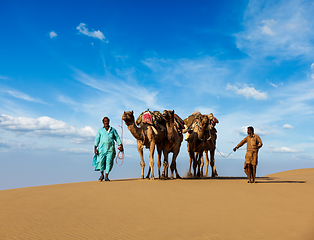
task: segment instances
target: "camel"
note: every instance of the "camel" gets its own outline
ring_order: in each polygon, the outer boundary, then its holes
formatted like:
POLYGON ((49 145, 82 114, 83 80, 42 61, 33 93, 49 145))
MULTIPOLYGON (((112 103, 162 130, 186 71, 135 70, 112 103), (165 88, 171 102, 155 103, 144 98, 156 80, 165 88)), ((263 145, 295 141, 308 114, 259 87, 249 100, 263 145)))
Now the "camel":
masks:
POLYGON ((164 156, 162 178, 168 178, 168 155, 171 151, 173 153, 172 160, 170 167, 171 173, 171 179, 173 179, 173 173, 175 170, 176 176, 176 178, 181 178, 179 174, 178 173, 176 165, 176 159, 180 151, 181 143, 183 140, 183 135, 181 131, 178 131, 177 127, 175 126, 174 117, 174 110, 172 111, 168 110, 164 110, 163 112, 163 116, 166 121, 167 137, 166 139, 165 137, 164 152, 163 150, 164 156))
POLYGON ((149 149, 150 162, 149 163, 150 167, 146 178, 150 178, 149 177, 151 173, 151 180, 154 180, 154 173, 153 169, 154 165, 154 155, 155 145, 157 145, 158 161, 158 173, 160 179, 161 156, 161 154, 163 147, 165 135, 165 131, 160 131, 162 130, 157 129, 157 135, 155 133, 150 125, 145 123, 140 125, 139 127, 136 126, 133 111, 128 111, 123 113, 122 118, 131 133, 137 140, 137 149, 140 155, 141 159, 141 178, 144 179, 144 172, 145 164, 143 156, 143 148, 144 146, 149 149))
MULTIPOLYGON (((216 143, 217 135, 215 131, 216 130, 209 130, 209 139, 207 139, 205 143, 204 150, 206 161, 206 170, 205 175, 207 178, 208 174, 209 161, 208 154, 208 150, 210 153, 210 163, 212 171, 211 177, 217 177, 218 175, 217 171, 215 167, 215 161, 214 154, 215 156, 216 143)), ((203 156, 201 158, 201 175, 203 172, 203 167, 204 163, 203 156)))
POLYGON ((187 141, 187 149, 189 153, 190 161, 190 165, 189 169, 188 176, 192 176, 191 171, 191 166, 193 162, 194 176, 194 177, 198 176, 198 177, 202 176, 202 172, 200 170, 200 163, 203 152, 205 148, 205 143, 207 138, 208 140, 209 136, 209 132, 207 130, 207 128, 209 121, 208 117, 205 115, 203 116, 202 116, 200 121, 196 119, 197 123, 195 127, 194 127, 193 131, 190 135, 189 139, 187 141), (198 173, 196 173, 196 169, 198 166, 198 173))

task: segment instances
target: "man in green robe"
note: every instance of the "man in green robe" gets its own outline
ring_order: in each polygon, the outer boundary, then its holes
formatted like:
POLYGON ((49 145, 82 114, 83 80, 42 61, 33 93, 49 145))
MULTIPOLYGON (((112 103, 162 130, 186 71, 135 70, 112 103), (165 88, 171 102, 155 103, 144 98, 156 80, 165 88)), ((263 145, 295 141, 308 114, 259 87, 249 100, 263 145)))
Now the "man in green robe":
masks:
POLYGON ((108 177, 109 173, 112 169, 114 160, 116 154, 115 147, 115 140, 119 146, 118 149, 123 152, 123 146, 120 138, 117 132, 117 130, 109 125, 110 121, 108 117, 104 117, 102 121, 104 125, 103 127, 99 129, 96 135, 94 152, 95 154, 93 165, 95 167, 95 171, 100 171, 101 175, 98 181, 103 181, 105 178, 105 181, 110 181, 108 177), (105 176, 103 175, 105 170, 105 176))

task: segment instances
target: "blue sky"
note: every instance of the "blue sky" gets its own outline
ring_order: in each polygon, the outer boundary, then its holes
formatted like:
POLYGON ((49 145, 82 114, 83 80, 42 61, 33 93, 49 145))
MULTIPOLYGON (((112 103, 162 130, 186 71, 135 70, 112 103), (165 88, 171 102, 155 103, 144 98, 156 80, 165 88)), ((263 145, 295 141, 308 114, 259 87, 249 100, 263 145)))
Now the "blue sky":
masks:
MULTIPOLYGON (((111 124, 121 135, 121 116, 123 111, 134 110, 136 116, 146 109, 155 110, 173 109, 182 118, 187 118, 195 109, 207 114, 212 112, 219 119, 217 148, 222 154, 228 155, 234 146, 244 138, 247 125, 252 125, 264 142, 259 159, 258 176, 291 169, 314 167, 314 133, 313 129, 314 111, 314 5, 311 1, 92 1, 0 1, 0 20, 1 24, 0 51, 0 189, 96 180, 98 176, 91 166, 94 138, 104 116, 111 118, 111 124)), ((124 124, 125 160, 121 167, 115 165, 110 175, 112 179, 140 177, 139 156, 136 149, 136 142, 124 124)), ((220 176, 243 176, 244 150, 231 154, 227 159, 216 153, 216 167, 220 176)), ((189 165, 185 142, 183 142, 177 164, 181 175, 186 173, 189 165)), ((148 164, 148 151, 144 150, 147 166, 148 164)))

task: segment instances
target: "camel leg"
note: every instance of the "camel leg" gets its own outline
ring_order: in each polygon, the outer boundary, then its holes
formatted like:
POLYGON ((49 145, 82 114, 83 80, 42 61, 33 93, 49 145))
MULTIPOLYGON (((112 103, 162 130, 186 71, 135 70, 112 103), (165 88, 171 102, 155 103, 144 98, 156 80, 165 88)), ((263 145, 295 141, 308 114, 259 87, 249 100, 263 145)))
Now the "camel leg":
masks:
POLYGON ((159 144, 157 144, 157 148, 158 158, 158 176, 160 180, 161 174, 160 176, 161 161, 162 146, 159 144))
POLYGON ((168 178, 168 165, 169 167, 168 160, 168 156, 169 154, 168 149, 165 149, 164 152, 164 157, 163 166, 162 179, 164 179, 168 178))
POLYGON ((189 168, 188 177, 192 177, 193 176, 191 170, 192 166, 194 171, 194 168, 195 160, 194 162, 195 155, 194 157, 194 152, 189 152, 190 164, 189 168))
POLYGON ((169 151, 167 155, 166 169, 165 174, 165 178, 168 179, 169 177, 169 151))
POLYGON ((210 177, 217 177, 218 175, 217 171, 215 167, 215 159, 214 154, 215 156, 215 150, 211 150, 210 153, 210 163, 212 171, 212 176, 210 177))
POLYGON ((149 151, 150 158, 150 162, 149 165, 150 163, 151 178, 149 179, 154 180, 154 173, 153 169, 154 165, 154 155, 155 145, 155 141, 151 141, 149 151))
POLYGON ((171 179, 173 179, 173 173, 175 170, 176 176, 176 178, 181 178, 179 174, 178 173, 176 165, 176 159, 178 155, 178 153, 180 152, 177 151, 173 152, 173 154, 172 161, 170 166, 171 172, 171 179))
POLYGON ((203 157, 203 156, 202 152, 198 152, 197 154, 196 152, 196 161, 197 165, 196 163, 197 169, 197 177, 201 177, 201 161, 203 157))
POLYGON ((146 179, 150 178, 151 168, 149 166, 148 171, 148 172, 145 178, 148 178, 146 179))
POLYGON ((203 177, 203 171, 204 163, 203 152, 200 157, 200 177, 203 177))
POLYGON ((208 175, 209 160, 208 155, 208 150, 204 150, 206 161, 206 166, 205 177, 209 176, 208 175))
POLYGON ((192 167, 192 163, 194 162, 193 159, 192 155, 191 157, 192 153, 189 153, 190 157, 189 155, 189 170, 187 175, 188 177, 192 177, 191 169, 192 167))
POLYGON ((189 147, 189 143, 187 143, 187 148, 189 155, 189 169, 187 175, 187 177, 192 177, 191 170, 192 162, 191 153, 189 147))
POLYGON ((143 156, 143 147, 142 142, 141 144, 138 140, 137 143, 137 149, 140 155, 141 160, 140 164, 141 168, 141 178, 144 179, 144 172, 145 164, 143 156))
POLYGON ((194 152, 193 155, 193 163, 194 177, 198 177, 196 176, 198 175, 196 171, 197 171, 198 161, 198 154, 194 152))

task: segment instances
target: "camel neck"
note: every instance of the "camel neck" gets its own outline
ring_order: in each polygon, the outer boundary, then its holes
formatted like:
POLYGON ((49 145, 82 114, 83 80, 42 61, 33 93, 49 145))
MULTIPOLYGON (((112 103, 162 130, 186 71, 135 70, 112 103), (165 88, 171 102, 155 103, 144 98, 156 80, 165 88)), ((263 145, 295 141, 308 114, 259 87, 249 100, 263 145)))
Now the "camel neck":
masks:
POLYGON ((144 140, 143 132, 141 128, 137 127, 135 123, 133 122, 132 124, 128 125, 127 126, 132 135, 138 140, 144 140))

